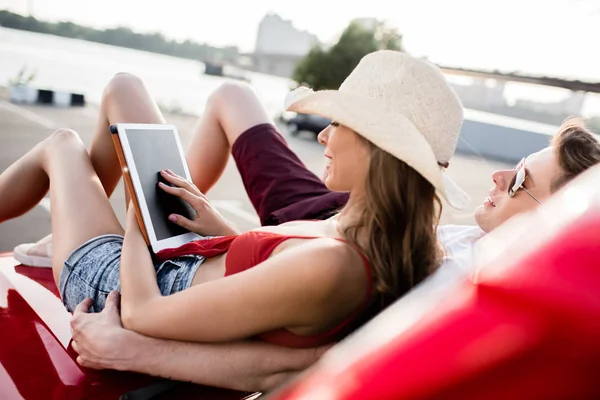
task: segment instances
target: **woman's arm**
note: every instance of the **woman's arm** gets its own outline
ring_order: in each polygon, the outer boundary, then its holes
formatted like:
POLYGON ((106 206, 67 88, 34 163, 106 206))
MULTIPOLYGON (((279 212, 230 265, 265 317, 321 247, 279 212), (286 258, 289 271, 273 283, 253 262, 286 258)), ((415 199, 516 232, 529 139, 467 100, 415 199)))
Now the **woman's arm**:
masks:
MULTIPOLYGON (((358 255, 349 247, 342 243, 329 239, 315 239, 272 257, 254 268, 229 277, 208 282, 169 296, 162 296, 158 289, 152 263, 139 229, 128 226, 125 239, 121 264, 122 320, 125 327, 148 336, 187 341, 202 341, 206 342, 233 341, 283 327, 324 327, 331 323, 332 319, 341 318, 360 305, 366 292, 364 268, 357 261, 358 255)), ((135 217, 129 216, 130 222, 135 222, 135 217)))
POLYGON ((134 207, 131 202, 127 214, 126 228, 122 250, 120 265, 120 274, 122 301, 122 306, 129 308, 130 304, 144 303, 149 299, 161 295, 157 282, 153 262, 151 256, 136 219, 134 207))
POLYGON ((84 367, 99 369, 110 369, 139 372, 182 381, 189 381, 199 384, 249 391, 264 391, 273 389, 291 378, 317 361, 330 346, 311 349, 294 349, 277 346, 259 341, 242 341, 230 343, 194 343, 152 338, 124 329, 121 324, 118 308, 119 296, 113 291, 107 298, 105 309, 99 313, 88 313, 89 299, 83 302, 75 309, 71 323, 73 349, 78 352, 77 362, 84 367))

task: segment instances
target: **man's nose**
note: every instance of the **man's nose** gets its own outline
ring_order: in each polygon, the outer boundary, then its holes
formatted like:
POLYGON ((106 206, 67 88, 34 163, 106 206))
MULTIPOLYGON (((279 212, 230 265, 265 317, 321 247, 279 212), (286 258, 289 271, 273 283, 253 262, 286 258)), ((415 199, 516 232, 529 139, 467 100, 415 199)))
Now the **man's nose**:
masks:
POLYGON ((514 170, 497 170, 492 173, 492 178, 494 183, 499 190, 506 190, 508 184, 512 178, 512 175, 514 175, 514 170))

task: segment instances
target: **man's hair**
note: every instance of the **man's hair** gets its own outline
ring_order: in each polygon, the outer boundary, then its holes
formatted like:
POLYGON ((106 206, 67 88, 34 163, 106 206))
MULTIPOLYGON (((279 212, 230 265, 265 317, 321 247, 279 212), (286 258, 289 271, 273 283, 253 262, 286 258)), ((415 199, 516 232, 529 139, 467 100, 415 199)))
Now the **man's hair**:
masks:
POLYGON ((569 118, 560 126, 558 133, 551 139, 551 144, 554 149, 560 169, 560 174, 552 180, 550 189, 553 194, 581 173, 600 162, 600 143, 594 134, 586 128, 584 122, 579 118, 569 118))

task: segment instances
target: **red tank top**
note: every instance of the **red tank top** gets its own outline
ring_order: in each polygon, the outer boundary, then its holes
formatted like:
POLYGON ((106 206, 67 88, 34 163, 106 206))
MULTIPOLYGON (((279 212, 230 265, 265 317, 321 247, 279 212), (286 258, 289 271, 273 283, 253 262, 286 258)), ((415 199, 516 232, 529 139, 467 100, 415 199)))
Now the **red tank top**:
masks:
MULTIPOLYGON (((155 255, 159 260, 163 260, 191 254, 200 255, 210 258, 227 252, 225 264, 226 271, 224 276, 229 276, 242 272, 255 266, 266 260, 277 246, 288 239, 314 239, 322 237, 302 236, 288 236, 271 232, 257 231, 251 231, 235 236, 226 236, 206 239, 190 242, 177 248, 162 250, 155 255)), ((289 347, 315 347, 334 342, 340 339, 353 328, 353 324, 367 307, 372 293, 372 281, 371 270, 367 258, 353 246, 363 260, 369 284, 365 298, 361 305, 349 316, 334 328, 322 334, 311 336, 301 336, 294 334, 286 329, 281 329, 260 334, 257 336, 266 342, 289 347)), ((341 239, 335 238, 340 241, 347 242, 341 239)))

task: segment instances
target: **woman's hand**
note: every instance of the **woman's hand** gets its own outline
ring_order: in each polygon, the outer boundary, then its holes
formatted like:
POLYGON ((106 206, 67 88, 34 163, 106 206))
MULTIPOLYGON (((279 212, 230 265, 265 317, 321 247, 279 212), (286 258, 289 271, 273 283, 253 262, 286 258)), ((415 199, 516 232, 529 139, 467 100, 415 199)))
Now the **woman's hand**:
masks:
POLYGON ((166 192, 176 196, 187 202, 194 210, 196 214, 193 221, 181 215, 175 214, 169 215, 169 220, 174 223, 193 232, 206 236, 236 235, 238 233, 233 224, 223 218, 220 214, 211 204, 204 194, 192 183, 169 170, 164 170, 160 172, 162 177, 168 182, 176 186, 170 186, 160 182, 159 187, 166 192))

